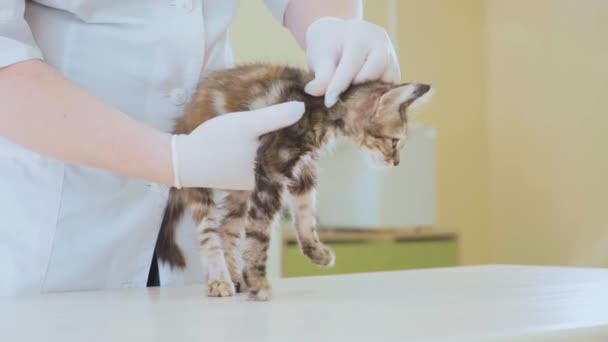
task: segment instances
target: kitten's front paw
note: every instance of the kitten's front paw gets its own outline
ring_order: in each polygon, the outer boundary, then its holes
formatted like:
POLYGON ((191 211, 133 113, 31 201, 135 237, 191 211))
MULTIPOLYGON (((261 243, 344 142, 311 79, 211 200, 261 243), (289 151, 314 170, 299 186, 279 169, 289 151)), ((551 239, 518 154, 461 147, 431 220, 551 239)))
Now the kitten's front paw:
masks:
POLYGON ((320 243, 312 245, 302 245, 302 252, 315 264, 326 267, 330 267, 334 265, 335 261, 335 255, 333 251, 328 247, 320 243))
POLYGON ((227 297, 232 296, 236 293, 235 288, 232 282, 226 282, 219 280, 215 280, 208 283, 207 286, 207 295, 210 297, 227 297))
POLYGON ((271 288, 267 278, 263 277, 252 277, 250 276, 246 278, 246 282, 248 287, 249 295, 249 300, 258 301, 266 301, 270 300, 271 296, 271 288))
POLYGON ((270 287, 265 287, 267 288, 258 289, 260 290, 249 289, 249 300, 256 301, 269 301, 271 298, 271 291, 270 287))

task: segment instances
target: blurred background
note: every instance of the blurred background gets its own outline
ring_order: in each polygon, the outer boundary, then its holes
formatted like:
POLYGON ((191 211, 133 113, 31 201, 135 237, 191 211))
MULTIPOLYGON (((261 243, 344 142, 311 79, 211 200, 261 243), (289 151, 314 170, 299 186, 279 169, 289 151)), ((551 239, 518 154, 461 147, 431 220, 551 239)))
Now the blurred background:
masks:
MULTIPOLYGON (((323 159, 319 193, 319 223, 322 229, 321 238, 337 250, 336 268, 324 270, 312 266, 299 252, 287 223, 278 227, 271 259, 274 276, 294 276, 497 263, 608 267, 608 17, 608 0, 374 0, 365 2, 365 17, 387 29, 398 51, 404 81, 418 80, 434 84, 436 95, 417 115, 410 144, 404 151, 400 168, 381 173, 367 167, 358 151, 345 146, 323 159)), ((273 62, 305 67, 305 57, 290 35, 277 24, 259 0, 243 0, 231 33, 237 62, 273 62)))

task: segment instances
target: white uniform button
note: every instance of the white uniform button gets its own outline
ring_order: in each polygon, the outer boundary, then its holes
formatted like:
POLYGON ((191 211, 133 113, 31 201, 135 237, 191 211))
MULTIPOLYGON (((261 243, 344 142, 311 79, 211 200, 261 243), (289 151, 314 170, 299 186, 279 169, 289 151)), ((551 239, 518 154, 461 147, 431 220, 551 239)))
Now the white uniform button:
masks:
POLYGON ((185 104, 187 100, 187 96, 185 91, 181 88, 177 88, 172 90, 170 94, 170 98, 173 104, 177 105, 181 105, 185 104))
POLYGON ((165 187, 155 183, 151 183, 147 184, 147 186, 150 190, 151 191, 157 193, 161 193, 164 191, 165 187))
POLYGON ((193 0, 170 0, 169 4, 176 7, 181 9, 187 12, 191 12, 194 8, 193 0))

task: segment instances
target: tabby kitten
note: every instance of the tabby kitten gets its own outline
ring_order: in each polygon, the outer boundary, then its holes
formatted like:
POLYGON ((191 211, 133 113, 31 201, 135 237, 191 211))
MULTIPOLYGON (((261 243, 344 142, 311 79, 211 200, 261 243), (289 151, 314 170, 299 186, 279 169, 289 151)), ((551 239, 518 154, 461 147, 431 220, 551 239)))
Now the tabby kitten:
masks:
POLYGON ((399 152, 403 148, 407 134, 407 110, 429 92, 431 86, 415 83, 396 85, 378 81, 351 86, 341 97, 340 101, 330 109, 325 108, 322 97, 313 97, 303 91, 304 87, 314 76, 309 72, 290 67, 256 64, 216 72, 201 81, 183 116, 177 121, 174 132, 180 134, 188 134, 206 120, 226 113, 252 110, 279 103, 295 100, 305 102, 306 111, 302 119, 293 125, 260 137, 255 169, 255 189, 251 191, 228 191, 199 188, 171 189, 157 245, 158 258, 173 267, 184 268, 185 259, 175 240, 175 227, 187 207, 191 208, 197 231, 201 260, 207 271, 207 292, 209 296, 230 296, 247 287, 252 300, 269 300, 270 286, 265 273, 271 228, 283 203, 283 192, 287 190, 293 212, 295 230, 301 250, 313 263, 323 266, 333 266, 335 254, 318 239, 315 218, 315 165, 322 148, 338 138, 344 138, 351 141, 369 154, 372 163, 379 166, 395 166, 399 164, 399 152))

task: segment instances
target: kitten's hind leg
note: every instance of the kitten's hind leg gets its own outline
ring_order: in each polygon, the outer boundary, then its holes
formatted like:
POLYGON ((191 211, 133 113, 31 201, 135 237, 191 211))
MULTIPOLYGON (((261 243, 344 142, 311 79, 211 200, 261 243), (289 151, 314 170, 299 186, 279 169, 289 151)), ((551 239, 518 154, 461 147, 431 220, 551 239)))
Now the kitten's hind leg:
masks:
POLYGON ((250 207, 248 213, 249 221, 246 226, 246 234, 245 247, 243 255, 245 266, 243 274, 244 280, 249 289, 249 298, 254 300, 265 301, 270 299, 271 289, 266 273, 267 252, 269 247, 271 230, 278 212, 281 208, 282 202, 283 185, 279 182, 272 181, 269 177, 256 174, 256 188, 251 196, 250 207))
POLYGON ((319 239, 316 229, 316 211, 315 198, 316 170, 313 164, 304 164, 297 175, 292 181, 288 188, 290 194, 293 217, 293 222, 302 252, 314 263, 321 266, 333 266, 335 259, 333 251, 322 243, 319 239))
POLYGON ((230 277, 230 274, 227 268, 222 245, 222 241, 220 233, 221 212, 213 203, 208 209, 206 215, 200 222, 197 228, 197 234, 202 265, 205 265, 207 278, 207 295, 211 297, 225 297, 235 295, 235 289, 230 277))
POLYGON ((252 192, 244 191, 230 191, 221 204, 221 208, 225 213, 220 232, 222 239, 224 255, 231 278, 235 286, 237 292, 242 292, 246 289, 246 285, 243 280, 242 276, 243 272, 242 246, 245 235, 245 228, 247 221, 247 211, 249 207, 249 199, 252 192))

